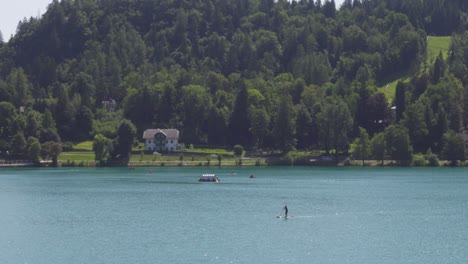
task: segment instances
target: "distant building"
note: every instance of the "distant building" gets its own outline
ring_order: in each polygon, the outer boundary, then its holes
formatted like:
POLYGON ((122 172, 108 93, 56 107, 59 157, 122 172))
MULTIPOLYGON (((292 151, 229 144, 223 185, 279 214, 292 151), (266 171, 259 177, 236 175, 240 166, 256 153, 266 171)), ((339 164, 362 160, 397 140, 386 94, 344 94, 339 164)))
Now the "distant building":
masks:
POLYGON ((114 112, 116 110, 117 104, 115 100, 111 99, 109 100, 102 101, 102 104, 103 108, 110 112, 114 112))
POLYGON ((184 144, 179 144, 179 130, 175 129, 146 129, 143 134, 143 138, 145 141, 145 151, 174 151, 181 150, 184 148, 184 144))

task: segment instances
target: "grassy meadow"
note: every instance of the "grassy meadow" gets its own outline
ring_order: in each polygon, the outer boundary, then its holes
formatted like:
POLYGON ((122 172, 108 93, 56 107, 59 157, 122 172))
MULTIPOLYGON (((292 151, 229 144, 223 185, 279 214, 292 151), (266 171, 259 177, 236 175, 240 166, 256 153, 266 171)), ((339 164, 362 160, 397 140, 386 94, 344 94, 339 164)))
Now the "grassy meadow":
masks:
MULTIPOLYGON (((233 151, 220 148, 202 148, 198 147, 181 152, 156 155, 142 151, 143 147, 142 142, 138 147, 133 148, 133 152, 130 158, 129 166, 208 166, 218 166, 219 163, 218 156, 221 156, 221 165, 224 166, 249 165, 265 165, 266 161, 262 158, 243 158, 235 157, 233 151)), ((86 141, 73 145, 73 151, 62 152, 58 158, 59 162, 66 165, 70 165, 95 166, 95 155, 92 149, 93 141, 86 141)))
MULTIPOLYGON (((442 52, 443 59, 447 59, 451 41, 451 37, 449 36, 435 37, 437 36, 427 36, 427 55, 425 64, 428 66, 424 68, 422 64, 421 69, 428 71, 434 63, 436 59, 440 52, 442 52)), ((399 81, 408 82, 411 80, 408 76, 399 76, 390 82, 380 87, 379 90, 385 94, 388 100, 389 104, 392 104, 395 94, 396 87, 399 81)))

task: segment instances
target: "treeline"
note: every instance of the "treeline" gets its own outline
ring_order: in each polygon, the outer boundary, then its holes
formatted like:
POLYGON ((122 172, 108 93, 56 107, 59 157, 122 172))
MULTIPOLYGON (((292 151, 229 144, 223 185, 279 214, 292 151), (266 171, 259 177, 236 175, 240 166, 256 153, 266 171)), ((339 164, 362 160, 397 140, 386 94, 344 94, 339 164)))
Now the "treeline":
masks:
POLYGON ((338 10, 334 1, 212 0, 187 1, 183 0, 54 0, 41 18, 25 19, 19 23, 16 34, 6 43, 0 42, 0 155, 25 156, 33 142, 76 142, 96 138, 107 150, 106 158, 125 158, 129 142, 117 133, 122 129, 132 136, 134 124, 138 140, 146 128, 178 128, 181 132, 181 142, 217 146, 242 145, 250 149, 322 149, 339 153, 348 151, 350 142, 359 135, 359 126, 372 137, 391 127, 401 129, 409 136, 408 147, 417 152, 442 152, 444 135, 449 131, 462 132, 468 123, 467 60, 467 4, 464 0, 442 1, 347 0, 338 10), (440 55, 434 63, 426 64, 427 35, 453 35, 448 59, 440 55), (390 102, 377 87, 401 75, 410 75, 412 81, 398 84, 394 102, 390 102), (116 109, 102 106, 104 101, 117 104, 116 109))

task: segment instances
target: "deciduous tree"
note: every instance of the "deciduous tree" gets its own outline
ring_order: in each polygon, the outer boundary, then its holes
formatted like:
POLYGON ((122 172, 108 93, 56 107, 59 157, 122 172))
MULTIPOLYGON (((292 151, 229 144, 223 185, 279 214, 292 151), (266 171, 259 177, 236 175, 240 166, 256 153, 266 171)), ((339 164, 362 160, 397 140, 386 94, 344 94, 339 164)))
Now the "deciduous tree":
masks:
POLYGON ((353 158, 362 160, 362 164, 364 167, 364 161, 369 158, 370 158, 371 154, 371 142, 369 138, 369 136, 367 132, 364 128, 360 127, 359 130, 359 137, 355 139, 352 145, 353 147, 351 150, 353 158))

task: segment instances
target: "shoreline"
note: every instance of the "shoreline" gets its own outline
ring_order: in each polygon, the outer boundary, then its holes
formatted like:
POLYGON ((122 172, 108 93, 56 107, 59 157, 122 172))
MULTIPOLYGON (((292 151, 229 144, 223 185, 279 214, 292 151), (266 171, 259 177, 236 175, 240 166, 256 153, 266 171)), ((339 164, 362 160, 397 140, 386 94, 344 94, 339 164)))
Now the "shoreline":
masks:
MULTIPOLYGON (((127 165, 104 166, 100 166, 94 161, 59 161, 58 168, 72 168, 76 167, 89 168, 109 167, 133 169, 138 168, 151 167, 155 168, 159 167, 184 168, 211 167, 227 167, 231 168, 238 167, 351 167, 374 168, 380 167, 383 168, 422 168, 426 167, 431 168, 444 167, 448 167, 452 168, 457 167, 468 167, 468 162, 459 162, 454 165, 448 161, 441 161, 438 166, 422 165, 401 165, 393 161, 385 161, 383 165, 379 162, 369 161, 362 164, 362 161, 353 161, 348 164, 343 163, 345 162, 333 163, 309 164, 269 164, 266 162, 260 164, 252 163, 253 162, 239 164, 227 163, 221 163, 221 165, 214 163, 209 164, 205 163, 193 163, 191 164, 187 163, 183 164, 172 162, 131 162, 127 165)), ((48 162, 41 162, 41 164, 36 164, 32 162, 13 163, 5 162, 0 163, 0 168, 51 168, 50 163, 48 162)))

